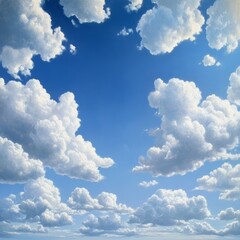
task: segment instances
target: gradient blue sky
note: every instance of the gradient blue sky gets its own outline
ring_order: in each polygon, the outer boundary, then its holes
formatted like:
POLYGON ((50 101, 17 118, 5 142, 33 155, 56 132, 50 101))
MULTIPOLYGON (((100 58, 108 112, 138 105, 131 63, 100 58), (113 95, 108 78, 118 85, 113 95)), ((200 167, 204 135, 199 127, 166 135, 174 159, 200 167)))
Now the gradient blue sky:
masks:
POLYGON ((71 239, 87 239, 92 236, 97 239, 197 239, 238 239, 240 234, 240 166, 239 161, 240 121, 240 81, 239 58, 240 25, 239 0, 181 0, 177 1, 155 0, 132 1, 128 0, 85 0, 63 1, 53 0, 39 1, 31 0, 17 1, 0 0, 0 25, 2 29, 0 39, 0 75, 6 83, 0 84, 0 181, 0 238, 5 239, 57 239, 61 237, 71 239), (51 105, 42 89, 43 87, 59 107, 59 97, 66 92, 72 92, 78 105, 76 117, 76 106, 67 93, 65 105, 58 111, 51 105), (58 27, 65 37, 54 39, 53 30, 58 27), (161 88, 154 89, 155 79, 162 79, 161 88), (147 156, 149 148, 164 152, 147 156), (40 82, 32 87, 26 82, 37 78, 40 82), (125 36, 119 33, 124 28, 132 30, 125 36), (63 7, 75 13, 70 17, 63 11, 63 7), (93 149, 85 141, 90 141, 98 155, 92 156, 93 149), (77 134, 86 139, 80 143, 76 142, 77 134), (65 124, 66 120, 75 130, 73 134, 65 124), (76 47, 76 53, 70 53, 70 43, 76 47), (25 62, 33 60, 34 66, 29 67, 25 62), (56 116, 62 127, 54 125, 56 116), (71 157, 69 151, 75 151, 76 157, 71 157), (44 54, 49 57, 49 61, 44 60, 44 54), (132 10, 125 7, 132 3, 132 10), (81 127, 75 122, 80 118, 81 127), (138 165, 143 171, 135 171, 138 165), (104 178, 98 179, 99 171, 104 178), (104 13, 106 18, 97 18, 104 13), (75 6, 71 9, 70 1, 75 6), (19 153, 19 146, 24 153, 19 153), (143 155, 144 165, 140 160, 143 155), (102 162, 99 166, 96 159, 102 162), (105 163, 109 166, 101 168, 105 163), (96 177, 93 182, 92 173, 96 177), (172 49, 167 48, 173 44, 172 49))

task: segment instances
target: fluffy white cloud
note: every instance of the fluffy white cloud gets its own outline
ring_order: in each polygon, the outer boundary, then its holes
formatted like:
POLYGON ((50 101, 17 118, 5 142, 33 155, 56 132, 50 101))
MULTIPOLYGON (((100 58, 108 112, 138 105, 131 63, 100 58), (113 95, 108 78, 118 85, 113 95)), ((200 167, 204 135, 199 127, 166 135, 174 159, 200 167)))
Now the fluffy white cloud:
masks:
POLYGON ((220 62, 217 62, 216 59, 208 54, 206 55, 205 55, 202 61, 202 64, 206 67, 212 66, 216 65, 214 66, 219 66, 221 65, 220 62))
POLYGON ((234 167, 232 167, 232 165, 228 163, 224 163, 222 166, 214 170, 208 175, 206 175, 198 179, 197 180, 197 181, 199 185, 200 186, 195 189, 201 190, 214 191, 219 191, 221 192, 220 197, 220 199, 231 200, 239 200, 240 198, 240 164, 239 164, 234 167))
POLYGON ((129 0, 129 4, 126 6, 126 10, 129 12, 133 11, 137 11, 142 7, 143 1, 144 0, 129 0))
POLYGON ((44 175, 45 173, 43 166, 41 161, 29 158, 28 154, 24 152, 20 144, 15 144, 5 138, 0 137, 0 166, 1 164, 0 173, 0 183, 21 183, 25 182, 30 179, 35 179, 44 175))
POLYGON ((221 211, 218 215, 219 219, 222 220, 239 220, 240 222, 240 210, 235 210, 232 208, 228 208, 225 210, 221 211))
POLYGON ((91 214, 92 215, 89 215, 87 220, 83 221, 83 225, 80 229, 80 232, 85 235, 95 236, 98 235, 111 234, 113 237, 113 235, 118 236, 118 235, 129 236, 135 235, 136 233, 135 229, 130 229, 126 223, 123 223, 120 216, 116 214, 106 215, 101 216, 97 217, 91 214))
POLYGON ((147 188, 150 187, 157 185, 159 183, 155 180, 154 180, 147 182, 148 181, 143 181, 139 183, 139 186, 147 188))
MULTIPOLYGON (((0 136, 20 145, 30 158, 38 159, 42 161, 44 165, 52 168, 58 173, 74 178, 79 178, 92 181, 99 181, 104 177, 99 173, 99 168, 108 168, 113 164, 113 160, 109 158, 102 158, 96 154, 96 150, 89 141, 85 141, 81 135, 75 135, 80 125, 80 120, 78 117, 77 105, 74 99, 74 95, 68 92, 60 96, 59 102, 53 101, 38 80, 30 80, 24 85, 19 82, 11 81, 6 84, 0 78, 0 105, 1 109, 0 124, 0 136)), ((35 165, 40 167, 39 163, 35 161, 35 165)), ((26 154, 22 157, 26 158, 26 154)))
POLYGON ((155 91, 151 92, 149 96, 149 103, 152 108, 156 108, 161 119, 161 125, 154 133, 157 140, 156 146, 151 147, 148 151, 146 157, 140 157, 138 165, 133 170, 139 172, 147 171, 156 176, 164 175, 169 176, 177 174, 185 174, 190 171, 194 171, 204 164, 207 159, 212 161, 222 159, 238 159, 240 156, 230 152, 239 144, 240 113, 236 106, 231 104, 228 100, 223 100, 214 95, 210 95, 203 101, 201 101, 201 92, 193 82, 186 82, 175 78, 170 79, 168 83, 164 83, 160 78, 155 81, 155 91))
POLYGON ((232 73, 229 80, 230 80, 230 84, 227 91, 229 101, 237 105, 240 105, 240 73, 240 67, 238 67, 235 72, 232 73))
POLYGON ((188 221, 192 219, 203 219, 211 215, 207 207, 207 201, 203 196, 199 196, 190 198, 187 196, 186 192, 180 189, 178 190, 172 190, 160 189, 154 193, 142 206, 138 208, 133 215, 130 220, 131 223, 139 223, 146 224, 150 223, 156 225, 170 226, 177 224, 180 220, 188 221))
POLYGON ((213 5, 207 11, 209 17, 207 21, 207 25, 206 29, 207 39, 211 48, 220 49, 226 47, 228 52, 232 52, 238 47, 238 43, 240 39, 240 29, 239 0, 216 0, 213 5))
POLYGON ((198 9, 200 5, 200 0, 185 0, 179 1, 157 0, 151 0, 155 5, 152 9, 147 11, 141 18, 137 26, 137 30, 142 38, 141 43, 141 47, 144 47, 149 50, 151 54, 155 55, 163 53, 169 53, 184 40, 188 40, 192 41, 195 39, 195 35, 199 34, 204 23, 204 19, 201 13, 198 9))
POLYGON ((70 53, 74 55, 77 53, 77 49, 76 46, 75 46, 72 44, 70 44, 69 49, 70 53))
POLYGON ((52 29, 51 18, 42 8, 43 0, 24 0, 20 1, 10 0, 0 0, 0 26, 1 30, 0 49, 0 57, 3 67, 7 68, 9 73, 18 78, 18 73, 25 75, 30 75, 30 71, 33 67, 32 57, 35 55, 39 55, 43 61, 49 61, 62 53, 64 49, 62 43, 65 39, 64 35, 59 27, 55 29, 52 29))
POLYGON ((103 192, 98 195, 97 198, 92 198, 88 190, 84 188, 76 188, 71 194, 71 195, 68 200, 68 204, 72 209, 77 210, 112 210, 118 212, 130 212, 133 210, 124 204, 118 204, 117 201, 117 197, 114 193, 103 192))
POLYGON ((125 26, 117 35, 120 36, 129 36, 127 35, 133 34, 133 29, 129 28, 127 30, 125 26))
POLYGON ((105 0, 90 0, 92 1, 86 0, 70 0, 72 1, 66 0, 60 0, 60 3, 63 7, 64 13, 67 17, 71 17, 74 16, 78 19, 80 23, 88 23, 92 22, 101 23, 108 19, 110 15, 110 10, 111 9, 103 7, 105 6, 105 0))

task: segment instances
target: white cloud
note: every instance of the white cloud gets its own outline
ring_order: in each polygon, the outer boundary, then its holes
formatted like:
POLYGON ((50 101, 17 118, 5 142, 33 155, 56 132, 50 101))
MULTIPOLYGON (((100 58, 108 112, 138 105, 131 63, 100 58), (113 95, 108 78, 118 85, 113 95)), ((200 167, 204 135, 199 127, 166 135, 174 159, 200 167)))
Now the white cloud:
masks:
POLYGON ((129 36, 127 35, 133 34, 133 29, 129 28, 127 30, 125 26, 117 35, 120 36, 129 36))
POLYGON ((40 221, 43 226, 50 227, 58 226, 71 225, 73 223, 73 219, 72 218, 69 214, 65 212, 55 213, 48 209, 47 209, 41 214, 40 219, 40 221))
POLYGON ((22 225, 12 226, 11 230, 15 232, 28 233, 45 233, 48 231, 41 225, 34 225, 24 224, 20 224, 22 225))
POLYGON ((133 210, 124 204, 118 204, 117 201, 117 197, 114 193, 103 192, 98 195, 97 198, 92 198, 88 190, 84 188, 75 188, 68 200, 68 203, 71 208, 75 210, 112 210, 118 212, 130 212, 133 210))
POLYGON ((51 17, 41 8, 44 1, 38 0, 24 0, 20 1, 10 0, 2 0, 0 3, 0 26, 1 30, 0 49, 0 59, 2 62, 3 67, 7 68, 8 72, 16 78, 19 78, 18 73, 25 75, 30 75, 30 71, 33 67, 32 57, 35 55, 39 55, 43 61, 49 61, 62 53, 64 49, 62 43, 65 39, 64 35, 59 27, 52 30, 51 17))
POLYGON ((194 219, 203 219, 211 215, 207 207, 207 203, 206 199, 202 196, 193 197, 189 198, 186 193, 186 192, 180 189, 178 190, 173 190, 159 189, 144 203, 142 207, 137 208, 133 216, 131 217, 130 222, 133 223, 150 224, 167 226, 176 225, 180 220, 187 221, 194 219))
MULTIPOLYGON (((30 158, 38 159, 42 161, 44 165, 52 168, 58 173, 74 178, 78 178, 91 181, 99 181, 104 177, 99 173, 99 168, 108 168, 113 164, 113 160, 109 158, 102 158, 96 154, 96 151, 90 142, 84 140, 82 136, 76 134, 80 125, 80 120, 78 117, 77 104, 74 99, 74 95, 68 92, 60 96, 59 102, 52 100, 46 91, 37 80, 30 80, 24 85, 19 82, 11 81, 6 84, 0 78, 0 104, 1 108, 0 125, 0 136, 20 145, 30 158)), ((35 166, 38 165, 36 160, 35 166)))
POLYGON ((155 5, 152 9, 147 11, 141 18, 137 26, 137 30, 142 38, 141 42, 141 46, 149 50, 151 54, 155 55, 163 53, 168 53, 172 52, 174 48, 178 46, 182 41, 187 40, 193 41, 195 39, 195 35, 199 34, 204 23, 204 19, 201 13, 198 9, 200 5, 200 0, 185 0, 179 1, 157 0, 151 0, 155 5))
POLYGON ((105 0, 90 0, 92 1, 86 0, 70 0, 72 1, 66 0, 60 0, 60 4, 63 6, 64 14, 68 17, 76 16, 80 23, 88 23, 92 22, 101 23, 108 19, 110 15, 110 10, 111 9, 103 7, 105 6, 105 0))
POLYGON ((229 101, 237 105, 240 105, 240 73, 240 67, 238 67, 235 72, 232 73, 229 80, 230 80, 230 84, 228 88, 227 93, 229 101))
POLYGON ((164 83, 160 78, 155 81, 155 91, 151 92, 149 96, 149 102, 151 107, 157 109, 158 113, 161 118, 161 123, 160 128, 155 131, 156 145, 149 149, 146 157, 140 157, 138 165, 133 170, 137 172, 149 172, 154 176, 161 176, 159 175, 171 176, 177 174, 185 174, 190 171, 194 171, 203 165, 206 160, 235 159, 239 159, 240 155, 231 152, 238 145, 239 139, 240 113, 235 105, 233 105, 227 100, 223 100, 214 95, 210 95, 203 101, 201 101, 201 92, 193 82, 186 82, 175 78, 170 79, 168 83, 164 83))
POLYGON ((201 190, 214 191, 219 191, 221 192, 220 197, 220 199, 229 200, 240 200, 240 164, 239 164, 234 167, 232 167, 232 165, 228 163, 224 163, 222 166, 214 170, 208 175, 206 175, 198 179, 197 180, 197 181, 199 185, 200 186, 195 189, 201 190))
POLYGON ((218 215, 219 219, 222 220, 239 220, 240 222, 240 210, 235 210, 231 207, 232 208, 228 208, 225 210, 221 211, 218 215))
POLYGON ((69 49, 70 53, 74 55, 77 53, 77 49, 76 46, 75 46, 72 44, 70 44, 69 49))
POLYGON ((104 235, 118 236, 120 235, 125 236, 129 236, 136 235, 136 233, 135 229, 130 229, 126 223, 123 223, 120 216, 116 214, 106 215, 101 216, 97 217, 91 214, 92 215, 89 215, 87 220, 83 221, 83 226, 79 229, 82 234, 91 236, 104 235))
POLYGON ((1 164, 0 173, 0 183, 21 183, 25 182, 30 179, 35 179, 44 175, 45 173, 43 166, 41 161, 29 158, 28 154, 24 152, 20 144, 15 144, 5 138, 0 137, 0 166, 1 164))
POLYGON ((224 47, 226 47, 229 53, 233 51, 238 47, 238 43, 240 39, 240 17, 239 13, 240 9, 239 0, 233 0, 230 1, 226 0, 216 0, 213 5, 207 11, 209 17, 207 21, 207 25, 206 29, 207 39, 210 47, 218 50, 224 47))
POLYGON ((158 184, 159 183, 155 180, 154 180, 147 182, 148 181, 143 181, 139 183, 139 186, 146 188, 154 186, 158 184))
POLYGON ((221 62, 217 62, 216 59, 208 54, 206 55, 205 55, 202 61, 202 64, 206 67, 215 66, 213 65, 218 66, 222 65, 219 63, 221 62))
POLYGON ((137 11, 142 7, 143 1, 144 0, 129 0, 129 4, 126 6, 126 10, 129 12, 133 11, 137 11))

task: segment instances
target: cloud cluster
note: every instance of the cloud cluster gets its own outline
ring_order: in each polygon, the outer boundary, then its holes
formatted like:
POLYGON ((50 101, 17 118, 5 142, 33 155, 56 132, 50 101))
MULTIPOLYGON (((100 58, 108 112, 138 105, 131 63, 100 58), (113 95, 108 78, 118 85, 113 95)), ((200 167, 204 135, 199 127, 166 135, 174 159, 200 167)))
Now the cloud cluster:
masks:
POLYGON ((218 50, 224 47, 226 47, 229 53, 233 51, 238 47, 238 43, 240 40, 240 17, 239 13, 240 9, 238 0, 230 0, 232 1, 224 0, 216 0, 213 5, 207 11, 209 17, 207 21, 207 25, 206 29, 207 39, 210 47, 218 50))
POLYGON ((103 7, 105 6, 105 0, 90 0, 92 1, 84 0, 70 0, 72 1, 64 0, 60 0, 60 4, 63 6, 64 14, 69 18, 74 16, 78 19, 80 23, 89 23, 93 22, 97 23, 101 23, 108 19, 110 15, 110 10, 111 9, 103 7))
POLYGON ((24 0, 20 1, 10 0, 7 1, 3 0, 0 3, 0 26, 1 30, 0 47, 0 60, 4 68, 7 68, 9 74, 13 75, 15 78, 19 78, 18 73, 25 75, 30 75, 30 71, 33 67, 32 57, 35 55, 39 55, 43 61, 49 61, 62 53, 65 47, 62 44, 65 39, 64 35, 60 28, 60 27, 52 29, 51 16, 42 9, 42 4, 45 2, 41 0, 24 0))
POLYGON ((155 180, 154 180, 147 182, 148 181, 143 181, 139 183, 139 186, 146 188, 154 186, 158 184, 159 183, 155 180))
POLYGON ((103 192, 98 195, 97 198, 92 198, 88 190, 84 188, 75 188, 68 200, 68 204, 72 209, 77 210, 102 210, 107 211, 109 210, 117 212, 124 212, 128 213, 133 211, 132 209, 128 207, 124 204, 118 204, 117 201, 117 197, 115 194, 107 192, 103 192))
POLYGON ((219 66, 222 64, 219 62, 217 62, 215 58, 208 54, 206 55, 205 55, 202 61, 202 64, 206 67, 215 66, 219 66))
MULTIPOLYGON (((96 151, 90 142, 84 140, 82 136, 76 134, 80 125, 80 120, 78 117, 77 105, 74 99, 74 95, 68 92, 61 95, 58 102, 52 100, 47 92, 37 80, 30 80, 24 85, 19 82, 11 81, 5 84, 3 79, 0 80, 0 105, 1 109, 0 126, 1 145, 5 144, 7 148, 1 154, 9 155, 8 148, 15 149, 11 156, 12 166, 8 171, 16 172, 21 169, 20 176, 10 175, 6 176, 7 172, 3 173, 1 179, 5 178, 9 182, 24 181, 27 177, 34 178, 34 175, 40 175, 43 173, 42 166, 36 159, 41 160, 44 166, 48 166, 54 169, 58 173, 74 178, 78 178, 93 181, 99 181, 104 177, 99 173, 99 168, 108 168, 113 164, 113 160, 109 158, 102 158, 96 154, 96 151)), ((0 161, 7 161, 1 157, 0 161)))
POLYGON ((149 50, 151 54, 155 55, 163 53, 168 53, 172 52, 175 47, 179 45, 182 41, 187 40, 193 41, 196 35, 200 33, 202 29, 202 25, 204 24, 204 19, 201 13, 198 9, 200 5, 200 0, 185 0, 179 1, 157 0, 151 0, 155 5, 152 9, 147 11, 141 18, 138 24, 136 29, 139 33, 141 37, 141 46, 149 50))
POLYGON ((180 189, 178 190, 174 190, 158 189, 141 207, 137 208, 130 220, 131 223, 151 224, 156 225, 169 226, 178 224, 179 221, 188 221, 192 219, 203 219, 211 215, 207 207, 207 201, 203 196, 199 196, 190 198, 187 196, 186 192, 180 189))
POLYGON ((231 104, 228 100, 223 100, 215 95, 211 95, 201 102, 201 92, 193 82, 186 82, 175 78, 170 79, 168 83, 164 83, 160 78, 155 81, 155 91, 151 92, 149 96, 149 102, 151 107, 156 109, 161 118, 161 126, 154 132, 157 140, 156 146, 151 147, 148 151, 146 157, 140 157, 138 165, 133 170, 139 172, 147 171, 156 176, 164 175, 169 176, 177 174, 185 174, 190 171, 194 171, 203 165, 205 160, 234 159, 239 159, 239 154, 231 153, 231 150, 238 146, 239 140, 240 113, 235 105, 231 104))
POLYGON ((127 35, 133 34, 133 29, 129 28, 128 29, 125 27, 116 35, 119 36, 129 36, 127 35))
POLYGON ((37 178, 39 179, 30 180, 25 184, 24 188, 24 192, 20 192, 19 196, 11 195, 5 198, 0 200, 0 222, 34 222, 40 224, 39 226, 51 227, 67 225, 72 224, 73 221, 71 216, 71 212, 67 205, 61 202, 61 198, 60 194, 59 189, 55 187, 52 181, 43 177, 37 178))
POLYGON ((222 166, 214 170, 208 175, 206 175, 198 179, 197 180, 197 181, 199 185, 200 186, 195 189, 201 190, 214 191, 220 191, 220 199, 229 200, 240 200, 240 164, 238 164, 234 167, 232 167, 232 165, 228 163, 224 163, 222 166))
POLYGON ((128 12, 137 11, 142 7, 143 1, 144 0, 129 0, 129 3, 126 7, 126 9, 128 12))

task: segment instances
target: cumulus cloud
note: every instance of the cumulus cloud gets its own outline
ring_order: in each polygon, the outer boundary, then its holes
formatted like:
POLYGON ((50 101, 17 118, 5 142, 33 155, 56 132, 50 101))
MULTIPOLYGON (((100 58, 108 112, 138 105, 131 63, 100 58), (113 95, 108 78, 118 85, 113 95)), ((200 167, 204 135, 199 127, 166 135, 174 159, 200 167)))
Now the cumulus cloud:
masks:
POLYGON ((215 66, 213 65, 218 66, 222 65, 219 63, 221 62, 217 62, 216 59, 208 54, 206 55, 205 55, 202 61, 202 64, 206 67, 215 66))
POLYGON ((141 207, 137 208, 130 220, 131 223, 151 224, 156 225, 169 226, 178 224, 179 221, 188 221, 192 219, 203 219, 211 215, 207 207, 207 201, 203 196, 199 196, 190 198, 187 196, 186 192, 180 189, 178 190, 174 190, 158 189, 141 207))
POLYGON ((235 210, 231 207, 232 208, 228 208, 224 210, 223 210, 218 214, 218 218, 221 220, 239 220, 240 222, 240 210, 235 210))
POLYGON ((144 0, 129 0, 129 3, 126 7, 126 9, 128 12, 137 11, 142 7, 143 1, 144 0))
POLYGON ((229 80, 230 80, 230 84, 228 88, 227 93, 229 101, 239 106, 240 104, 240 72, 240 67, 238 67, 235 72, 232 73, 229 80))
POLYGON ((170 79, 168 83, 164 83, 160 78, 155 81, 155 90, 149 94, 149 102, 151 107, 156 109, 161 119, 161 126, 154 132, 156 139, 156 145, 150 148, 147 152, 146 157, 140 157, 138 165, 133 170, 137 172, 149 172, 154 176, 161 176, 159 175, 171 176, 177 174, 183 175, 190 171, 194 171, 203 165, 206 160, 235 159, 239 159, 239 155, 231 152, 239 144, 239 139, 240 113, 235 105, 231 104, 228 100, 223 100, 215 95, 210 95, 203 102, 201 99, 201 92, 193 82, 186 82, 175 78, 170 79))
POLYGON ((71 18, 70 17, 74 16, 78 19, 80 23, 91 23, 89 22, 101 23, 108 19, 110 15, 110 10, 109 8, 105 8, 105 0, 90 0, 92 1, 84 0, 74 0, 70 1, 66 0, 60 0, 60 3, 63 7, 64 13, 67 17, 71 18))
POLYGON ((197 180, 197 181, 199 185, 200 186, 195 189, 201 190, 214 191, 220 191, 220 199, 229 200, 240 200, 240 164, 238 164, 234 167, 232 167, 232 165, 228 163, 224 163, 222 166, 214 170, 208 175, 206 175, 198 179, 197 180))
POLYGON ((198 8, 200 5, 200 0, 185 0, 179 1, 157 0, 151 0, 155 5, 152 9, 147 11, 141 18, 138 24, 136 29, 139 33, 141 37, 141 46, 149 50, 151 54, 155 55, 165 53, 169 53, 183 41, 188 40, 192 41, 195 40, 195 35, 199 34, 204 23, 204 18, 198 8))
POLYGON ((143 181, 139 183, 139 186, 146 188, 154 186, 158 184, 159 183, 155 180, 154 180, 147 182, 148 181, 143 181))
POLYGON ((74 55, 77 53, 77 49, 76 46, 75 46, 72 44, 70 44, 69 49, 70 53, 74 55))
POLYGON ((44 1, 38 0, 24 0, 20 1, 10 0, 2 0, 0 3, 0 26, 1 30, 0 49, 0 60, 4 68, 7 68, 9 74, 13 75, 15 78, 19 78, 18 72, 24 75, 30 75, 30 71, 34 65, 32 59, 34 55, 39 55, 43 61, 49 61, 62 53, 65 47, 62 44, 65 39, 64 35, 60 28, 60 27, 53 29, 52 28, 50 15, 41 8, 44 1))
POLYGON ((84 188, 75 188, 68 200, 68 204, 72 209, 77 210, 110 210, 118 212, 130 212, 133 210, 124 204, 118 204, 117 201, 117 197, 114 193, 103 192, 98 195, 97 198, 92 198, 88 190, 84 188))
POLYGON ((238 43, 240 39, 240 17, 239 13, 240 9, 239 2, 238 0, 230 0, 232 1, 224 0, 216 0, 213 5, 206 11, 209 16, 207 21, 207 25, 206 29, 207 39, 210 47, 218 50, 224 47, 226 47, 229 53, 233 51, 238 47, 238 43))
POLYGON ((44 175, 45 173, 42 162, 38 160, 36 160, 29 158, 28 154, 23 151, 21 145, 16 144, 5 138, 0 137, 0 166, 1 164, 0 173, 0 183, 23 183, 30 179, 35 179, 44 175))
POLYGON ((116 214, 106 215, 101 216, 97 217, 92 214, 90 215, 89 215, 87 220, 83 221, 83 225, 80 229, 80 232, 85 235, 89 235, 92 236, 108 234, 115 235, 119 235, 128 236, 135 235, 136 233, 135 229, 130 229, 126 223, 123 223, 120 216, 116 214))
MULTIPOLYGON (((5 84, 3 79, 0 79, 0 105, 1 109, 0 124, 0 136, 18 145, 13 145, 19 149, 19 154, 23 154, 22 159, 15 159, 24 164, 28 161, 28 173, 24 174, 30 174, 30 165, 37 167, 34 172, 40 172, 41 167, 40 162, 26 159, 29 155, 29 159, 38 159, 42 161, 43 165, 53 168, 56 172, 74 178, 78 178, 91 181, 98 181, 104 178, 99 172, 99 168, 108 168, 113 164, 113 160, 109 158, 102 158, 96 154, 96 150, 89 141, 85 141, 81 135, 75 135, 80 125, 80 120, 78 117, 77 104, 72 93, 68 92, 61 95, 58 102, 54 101, 42 86, 38 80, 30 80, 24 85, 19 82, 11 81, 5 84), (21 153, 21 146, 24 152, 21 153)), ((22 168, 19 164, 18 169, 22 168)))
POLYGON ((133 34, 133 29, 129 28, 128 29, 125 27, 116 35, 121 36, 127 36, 131 34, 133 34))

